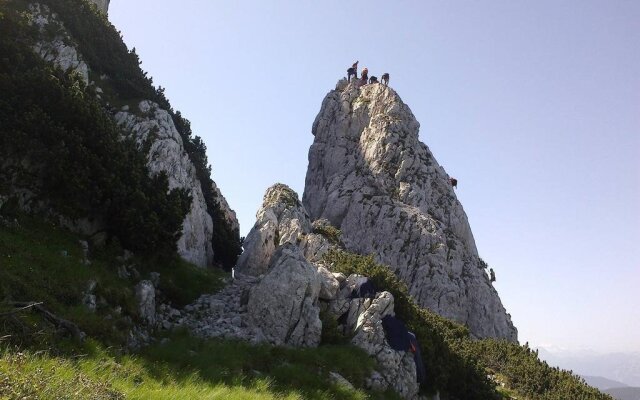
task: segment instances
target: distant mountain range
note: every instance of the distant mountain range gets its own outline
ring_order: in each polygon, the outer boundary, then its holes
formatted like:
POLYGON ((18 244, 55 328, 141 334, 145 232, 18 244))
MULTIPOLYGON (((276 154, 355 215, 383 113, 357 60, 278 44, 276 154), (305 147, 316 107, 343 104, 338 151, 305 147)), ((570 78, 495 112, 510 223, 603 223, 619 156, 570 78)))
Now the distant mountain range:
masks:
POLYGON ((603 390, 603 392, 609 394, 617 400, 640 400, 640 387, 623 387, 619 388, 614 388, 603 390))
POLYGON ((599 389, 604 390, 615 388, 622 388, 630 386, 623 383, 613 380, 599 376, 595 376, 581 375, 582 378, 591 386, 595 387, 599 389))
POLYGON ((572 371, 584 377, 587 382, 593 386, 603 389, 619 388, 625 386, 640 387, 640 352, 616 353, 599 353, 587 350, 581 351, 571 351, 552 349, 547 349, 543 347, 538 347, 540 359, 547 361, 551 365, 572 371), (589 381, 593 377, 595 381, 589 381))
POLYGON ((589 385, 597 388, 613 397, 617 400, 640 400, 640 387, 630 387, 623 383, 599 376, 581 376, 589 385))

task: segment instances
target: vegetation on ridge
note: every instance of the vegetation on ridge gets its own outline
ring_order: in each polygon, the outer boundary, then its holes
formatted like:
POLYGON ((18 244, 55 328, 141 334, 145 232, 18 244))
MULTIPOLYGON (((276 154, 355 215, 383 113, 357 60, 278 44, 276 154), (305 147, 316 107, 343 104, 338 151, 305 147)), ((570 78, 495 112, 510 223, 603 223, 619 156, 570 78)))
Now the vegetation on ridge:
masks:
MULTIPOLYGON (((133 177, 138 179, 140 167, 131 165, 136 156, 132 154, 134 142, 126 141, 111 149, 95 149, 89 144, 101 137, 112 138, 122 133, 111 121, 107 111, 116 104, 131 104, 135 109, 140 99, 151 99, 169 112, 182 139, 186 151, 194 165, 213 225, 212 245, 215 255, 215 261, 228 268, 234 265, 241 248, 239 233, 229 222, 221 209, 211 178, 211 169, 206 154, 206 147, 200 137, 192 135, 189 121, 173 110, 162 88, 154 88, 152 79, 140 69, 140 62, 135 50, 129 51, 124 43, 120 34, 101 13, 97 13, 94 5, 84 0, 43 0, 38 3, 48 6, 65 26, 90 69, 90 80, 96 81, 103 91, 101 101, 97 100, 91 88, 85 88, 80 79, 55 69, 40 60, 33 52, 31 48, 41 34, 27 23, 25 12, 28 2, 23 0, 9 0, 0 4, 0 13, 4 14, 3 21, 3 54, 7 54, 3 72, 3 80, 21 89, 22 97, 6 98, 5 106, 17 107, 35 102, 38 110, 27 109, 21 115, 11 108, 2 116, 22 124, 22 131, 29 133, 34 130, 44 135, 32 138, 30 144, 53 146, 53 150, 72 144, 80 143, 79 153, 50 153, 51 159, 72 158, 74 164, 70 170, 64 169, 65 173, 117 173, 119 169, 133 171, 133 177), (36 85, 49 84, 43 88, 45 94, 49 91, 57 96, 49 96, 47 103, 37 101, 40 95, 36 85), (73 134, 73 139, 69 143, 59 136, 57 130, 60 126, 73 134), (68 118, 75 109, 86 110, 70 127, 68 118), (41 80, 29 84, 29 73, 43 76, 41 80), (40 117, 38 112, 50 117, 37 126, 33 120, 40 117), (96 160, 92 161, 80 155, 95 156, 96 160), (119 153, 128 154, 126 161, 119 153), (115 156, 114 165, 108 162, 115 156)), ((155 202, 166 193, 162 176, 158 177, 147 193, 139 181, 127 182, 126 189, 121 189, 115 194, 107 193, 115 182, 94 180, 78 189, 91 190, 103 196, 93 201, 101 206, 128 196, 140 201, 145 200, 154 211, 176 211, 188 203, 184 195, 170 207, 155 202), (138 188, 144 193, 129 193, 138 188)), ((141 205, 140 211, 115 220, 129 220, 138 225, 163 223, 170 224, 179 216, 170 214, 161 218, 149 218, 141 205)), ((70 203, 67 208, 85 216, 87 210, 70 203)), ((12 131, 8 130, 1 132, 6 142, 10 142, 12 131)), ((168 248, 163 243, 157 243, 156 249, 168 248)), ((143 240, 153 236, 142 234, 137 237, 143 240)), ((137 158, 144 161, 146 155, 140 153, 137 158)), ((71 195, 88 196, 81 191, 71 195)), ((57 32, 45 32, 56 36, 57 32)), ((4 187, 0 184, 0 196, 4 187)), ((11 183, 5 180, 5 187, 11 183)))
POLYGON ((342 251, 331 251, 324 259, 334 272, 341 272, 347 275, 355 273, 369 277, 379 290, 389 291, 394 297, 395 312, 417 336, 423 350, 422 354, 427 373, 427 381, 422 389, 428 392, 442 391, 450 400, 486 400, 503 398, 503 394, 496 389, 496 383, 487 376, 499 376, 505 384, 521 398, 545 400, 577 399, 588 400, 612 400, 610 396, 603 394, 587 385, 582 379, 566 371, 551 367, 545 362, 538 360, 537 353, 526 347, 502 340, 487 339, 483 340, 472 340, 466 328, 417 305, 409 295, 406 285, 399 280, 388 267, 376 263, 372 256, 363 256, 342 251))
POLYGON ((123 140, 119 129, 77 75, 64 73, 41 60, 29 46, 36 34, 35 29, 27 24, 23 15, 3 4, 0 28, 0 77, 0 158, 3 164, 0 173, 0 195, 19 189, 33 193, 36 200, 52 208, 58 213, 72 219, 91 217, 104 221, 107 233, 118 238, 124 246, 132 250, 145 252, 175 249, 175 243, 180 234, 182 223, 190 204, 190 196, 183 190, 169 190, 166 174, 149 177, 145 155, 136 150, 132 140, 123 140))

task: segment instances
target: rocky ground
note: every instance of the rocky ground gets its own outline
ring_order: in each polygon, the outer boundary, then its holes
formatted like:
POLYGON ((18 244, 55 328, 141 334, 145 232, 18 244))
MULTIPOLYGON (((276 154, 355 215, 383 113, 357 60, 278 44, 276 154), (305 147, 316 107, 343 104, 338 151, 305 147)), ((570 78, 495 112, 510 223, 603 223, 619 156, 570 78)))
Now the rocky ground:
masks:
POLYGON ((187 328, 196 335, 207 337, 237 338, 255 343, 266 342, 276 345, 314 347, 320 344, 323 326, 320 320, 320 310, 324 309, 338 318, 343 315, 347 316, 341 328, 352 338, 351 343, 363 349, 377 360, 379 368, 367 381, 368 387, 383 390, 390 387, 407 399, 417 398, 418 388, 413 353, 393 350, 387 342, 381 321, 386 315, 394 315, 393 296, 387 292, 377 293, 375 299, 351 299, 350 294, 356 284, 362 277, 331 273, 321 261, 322 256, 333 246, 330 227, 323 220, 312 224, 296 193, 284 185, 277 184, 267 190, 257 221, 245 242, 245 249, 234 274, 235 278, 219 293, 200 297, 197 301, 180 311, 162 304, 158 309, 157 325, 162 329, 187 328))

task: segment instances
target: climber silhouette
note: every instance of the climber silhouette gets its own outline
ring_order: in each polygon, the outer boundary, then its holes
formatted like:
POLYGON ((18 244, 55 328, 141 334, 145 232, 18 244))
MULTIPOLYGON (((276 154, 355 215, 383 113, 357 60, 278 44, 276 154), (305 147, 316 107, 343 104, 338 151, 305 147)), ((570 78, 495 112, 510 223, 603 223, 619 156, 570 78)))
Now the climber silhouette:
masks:
POLYGON ((350 69, 349 67, 347 71, 348 77, 348 82, 350 82, 351 76, 354 76, 355 79, 357 79, 357 72, 358 62, 360 61, 356 61, 352 66, 350 69))
POLYGON ((385 73, 381 76, 381 80, 384 85, 388 86, 389 80, 389 73, 385 73))

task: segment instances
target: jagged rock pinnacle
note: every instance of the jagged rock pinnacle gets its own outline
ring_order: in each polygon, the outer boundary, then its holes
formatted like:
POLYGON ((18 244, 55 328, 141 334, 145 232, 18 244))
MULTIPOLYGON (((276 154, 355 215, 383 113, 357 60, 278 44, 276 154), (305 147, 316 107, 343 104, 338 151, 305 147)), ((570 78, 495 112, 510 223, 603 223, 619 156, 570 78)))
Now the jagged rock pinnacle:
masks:
POLYGON ((418 137, 419 125, 410 109, 390 87, 380 84, 360 85, 341 80, 325 99, 311 130, 315 138, 310 150, 303 202, 312 219, 325 218, 342 231, 342 240, 348 250, 362 254, 373 254, 379 262, 389 265, 406 284, 418 303, 442 315, 467 325, 474 336, 504 338, 515 341, 517 333, 486 273, 478 255, 475 243, 466 215, 449 182, 449 176, 438 164, 428 148, 418 137))

